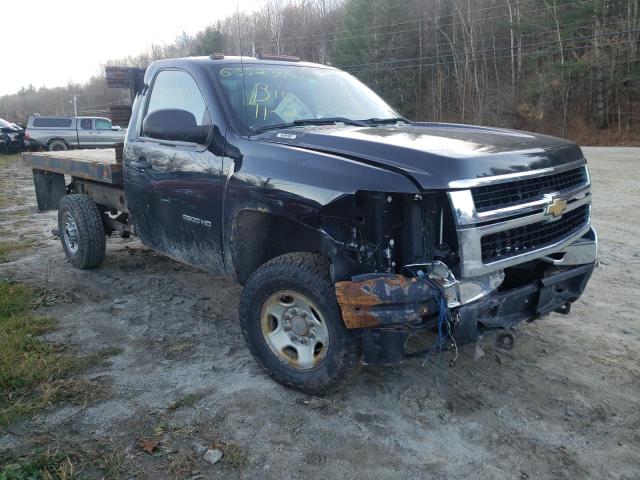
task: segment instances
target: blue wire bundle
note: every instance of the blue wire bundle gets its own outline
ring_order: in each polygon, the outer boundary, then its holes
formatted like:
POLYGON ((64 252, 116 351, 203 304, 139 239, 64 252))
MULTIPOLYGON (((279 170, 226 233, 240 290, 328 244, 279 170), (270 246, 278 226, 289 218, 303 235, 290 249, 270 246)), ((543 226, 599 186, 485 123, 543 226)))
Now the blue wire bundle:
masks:
POLYGON ((450 334, 449 330, 450 322, 450 317, 448 305, 443 291, 441 287, 431 279, 425 278, 423 279, 430 285, 434 292, 439 309, 438 326, 438 340, 428 351, 426 355, 428 358, 434 353, 446 346, 446 339, 450 334))

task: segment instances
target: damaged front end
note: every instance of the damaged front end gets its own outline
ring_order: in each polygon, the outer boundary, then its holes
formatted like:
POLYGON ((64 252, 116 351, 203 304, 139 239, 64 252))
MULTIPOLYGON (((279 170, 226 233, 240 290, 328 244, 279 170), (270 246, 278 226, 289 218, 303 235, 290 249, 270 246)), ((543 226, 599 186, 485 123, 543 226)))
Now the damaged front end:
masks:
MULTIPOLYGON (((416 354, 407 348, 407 339, 416 332, 434 332, 438 334, 434 346, 417 352, 425 354, 454 345, 460 346, 477 341, 478 337, 493 331, 503 331, 522 321, 530 321, 552 312, 569 313, 571 305, 583 292, 596 264, 597 237, 590 225, 590 186, 586 167, 578 166, 586 172, 575 182, 557 193, 528 198, 522 208, 512 203, 505 207, 499 204, 500 198, 491 201, 489 209, 481 205, 490 189, 485 188, 477 195, 475 189, 405 195, 365 192, 343 198, 324 209, 322 228, 328 242, 337 299, 346 327, 362 333, 365 361, 369 363, 395 362, 416 354)), ((507 184, 500 180, 501 191, 513 187, 514 180, 507 184)))

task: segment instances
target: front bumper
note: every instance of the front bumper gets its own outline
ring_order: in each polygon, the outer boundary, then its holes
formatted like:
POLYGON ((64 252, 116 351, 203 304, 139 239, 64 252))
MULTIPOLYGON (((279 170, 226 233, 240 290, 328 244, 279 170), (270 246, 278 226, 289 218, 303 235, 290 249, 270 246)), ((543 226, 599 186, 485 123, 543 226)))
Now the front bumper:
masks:
MULTIPOLYGON (((458 346, 471 343, 486 332, 509 328, 518 323, 533 320, 554 311, 565 314, 569 313, 571 304, 581 296, 596 265, 597 237, 595 230, 591 229, 584 236, 552 256, 540 257, 537 261, 550 263, 544 277, 516 288, 498 289, 459 307, 451 309, 452 327, 451 333, 458 346)), ((372 275, 355 277, 350 281, 336 283, 336 294, 346 326, 351 329, 363 329, 365 360, 370 363, 386 363, 398 361, 408 356, 405 347, 408 336, 413 332, 420 329, 420 323, 434 317, 438 312, 437 297, 439 293, 429 282, 420 278, 410 278, 399 275, 372 275)))
POLYGON ((495 292, 480 301, 458 308, 458 320, 453 332, 454 337, 459 345, 467 344, 476 340, 478 336, 492 330, 509 328, 518 323, 525 321, 531 321, 554 311, 565 314, 569 313, 571 303, 575 302, 583 293, 595 267, 595 263, 581 265, 560 270, 546 277, 517 288, 495 292))

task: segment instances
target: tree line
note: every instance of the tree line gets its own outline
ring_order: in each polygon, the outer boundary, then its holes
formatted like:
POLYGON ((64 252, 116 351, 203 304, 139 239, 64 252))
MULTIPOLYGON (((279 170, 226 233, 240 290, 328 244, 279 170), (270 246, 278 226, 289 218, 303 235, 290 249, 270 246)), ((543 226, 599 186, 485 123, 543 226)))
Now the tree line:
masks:
MULTIPOLYGON (((258 52, 296 55, 307 61, 332 64, 354 74, 380 94, 406 116, 413 119, 483 124, 530 129, 595 143, 631 143, 640 141, 640 0, 267 0, 254 12, 237 11, 194 35, 183 33, 171 45, 153 45, 140 55, 114 60, 107 65, 145 66, 155 59, 223 52, 230 55, 254 55, 258 52)), ((70 113, 68 93, 79 91, 80 106, 87 113, 106 111, 109 103, 125 103, 127 94, 107 88, 103 79, 97 77, 84 84, 55 89, 26 88, 16 94, 0 97, 0 114, 20 120, 31 113, 70 113)))

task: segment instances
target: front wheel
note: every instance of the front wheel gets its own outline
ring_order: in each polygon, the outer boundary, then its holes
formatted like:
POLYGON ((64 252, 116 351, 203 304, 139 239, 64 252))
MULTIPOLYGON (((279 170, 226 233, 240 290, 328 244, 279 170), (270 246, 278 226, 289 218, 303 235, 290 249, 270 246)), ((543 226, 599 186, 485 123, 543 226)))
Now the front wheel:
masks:
POLYGON ((69 261, 74 267, 82 269, 95 268, 101 264, 105 256, 106 240, 102 216, 98 207, 88 196, 77 194, 65 195, 61 200, 58 211, 58 229, 64 251, 69 261))
POLYGON ((253 355, 267 373, 275 380, 283 385, 313 394, 323 394, 335 387, 359 366, 361 359, 360 339, 344 327, 329 273, 327 260, 321 256, 309 253, 292 253, 280 256, 268 262, 251 275, 243 290, 240 307, 240 319, 243 335, 253 355))

